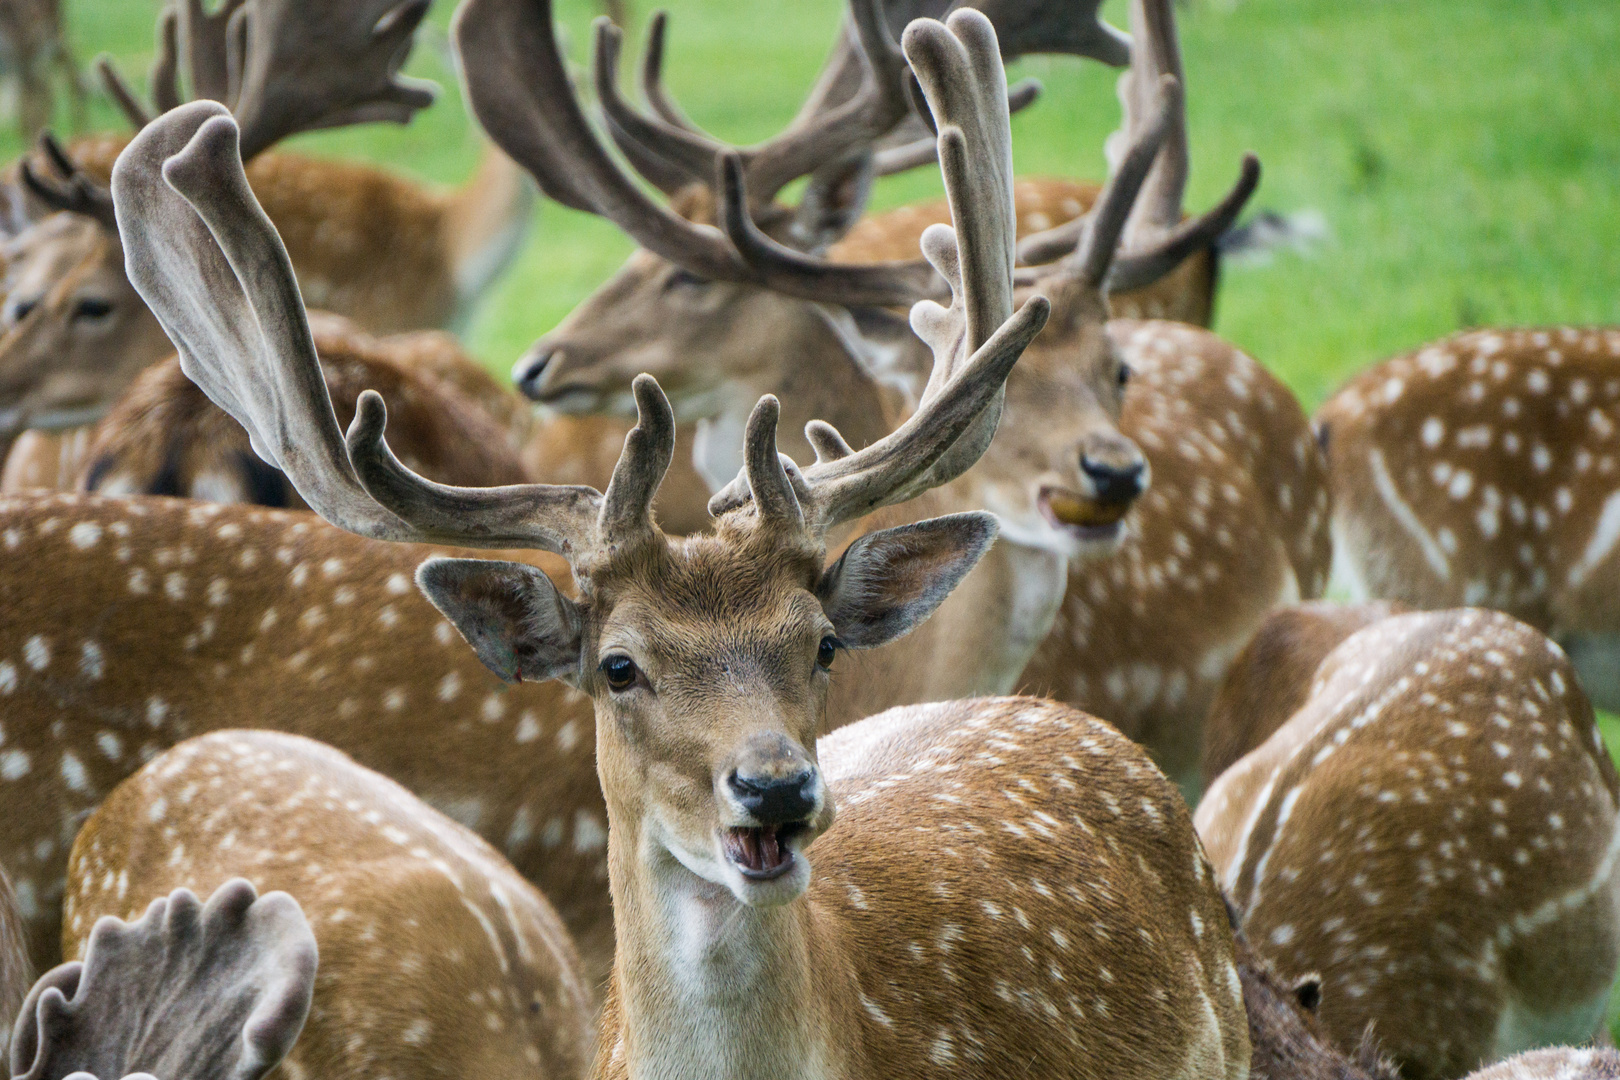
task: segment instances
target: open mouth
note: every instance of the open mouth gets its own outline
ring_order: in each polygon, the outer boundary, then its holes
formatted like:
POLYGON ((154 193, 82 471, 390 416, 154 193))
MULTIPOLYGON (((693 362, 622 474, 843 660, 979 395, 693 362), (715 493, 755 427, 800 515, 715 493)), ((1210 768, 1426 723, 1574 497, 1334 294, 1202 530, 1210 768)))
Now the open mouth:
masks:
POLYGON ((801 823, 755 827, 736 827, 723 830, 723 847, 727 858, 744 876, 753 880, 772 880, 785 874, 792 868, 795 857, 788 842, 803 833, 807 827, 801 823))
POLYGON ((1070 490, 1051 487, 1041 487, 1038 499, 1040 509, 1047 522, 1057 530, 1084 540, 1109 540, 1117 538, 1123 530, 1123 520, 1132 505, 1130 501, 1118 502, 1102 502, 1086 498, 1070 490))
POLYGON ((561 386, 531 393, 532 399, 562 413, 574 414, 593 411, 598 405, 601 399, 601 394, 589 388, 577 386, 561 386))

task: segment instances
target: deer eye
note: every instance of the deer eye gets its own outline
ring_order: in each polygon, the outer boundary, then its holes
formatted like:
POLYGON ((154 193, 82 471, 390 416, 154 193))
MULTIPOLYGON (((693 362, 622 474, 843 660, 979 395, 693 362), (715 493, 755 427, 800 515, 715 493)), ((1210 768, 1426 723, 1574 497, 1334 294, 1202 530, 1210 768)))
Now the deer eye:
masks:
POLYGON ((628 657, 622 654, 613 654, 603 659, 599 666, 605 677, 611 690, 618 692, 631 688, 637 680, 638 670, 634 662, 628 657))
POLYGON ((707 280, 681 267, 675 267, 664 280, 663 291, 667 293, 682 289, 690 289, 708 284, 707 280))
POLYGON ((1133 373, 1129 365, 1121 361, 1116 377, 1118 386, 1123 389, 1128 383, 1133 373))
POLYGON ((841 644, 836 638, 829 635, 823 638, 818 646, 817 665, 824 670, 830 670, 836 656, 837 651, 841 644))
POLYGON ((9 321, 14 324, 20 322, 30 314, 38 305, 38 300, 20 300, 13 306, 9 321))
POLYGON ((86 297, 77 301, 74 307, 71 318, 75 321, 81 319, 97 320, 105 317, 111 313, 112 305, 108 300, 91 297, 86 297))

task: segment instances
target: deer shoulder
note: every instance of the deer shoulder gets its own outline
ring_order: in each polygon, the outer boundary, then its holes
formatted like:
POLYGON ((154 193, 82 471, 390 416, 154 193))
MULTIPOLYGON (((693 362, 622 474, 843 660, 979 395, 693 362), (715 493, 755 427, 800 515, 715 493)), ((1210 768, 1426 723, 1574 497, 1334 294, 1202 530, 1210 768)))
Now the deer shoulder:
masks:
POLYGON ((82 958, 92 928, 103 915, 131 920, 153 899, 181 886, 205 894, 235 876, 246 876, 259 891, 278 889, 298 898, 319 947, 320 966, 309 1017, 284 1066, 291 1076, 420 1075, 452 1062, 488 1073, 572 1080, 584 1074, 593 1040, 593 995, 563 924, 544 896, 483 840, 392 782, 330 747, 302 737, 266 731, 224 731, 187 740, 161 754, 116 787, 80 830, 69 860, 63 947, 68 958, 82 958))
POLYGON ((1305 704, 1261 746, 1217 778, 1195 815, 1198 829, 1254 947, 1287 981, 1315 972, 1322 980, 1321 1023, 1341 1048, 1353 1047, 1370 1021, 1384 1049, 1410 1077, 1458 1076, 1474 1065, 1550 1041, 1584 1042, 1600 1027, 1620 951, 1614 852, 1620 849, 1616 773, 1569 661, 1535 630, 1499 613, 1468 609, 1392 616, 1350 635, 1317 667, 1305 704))

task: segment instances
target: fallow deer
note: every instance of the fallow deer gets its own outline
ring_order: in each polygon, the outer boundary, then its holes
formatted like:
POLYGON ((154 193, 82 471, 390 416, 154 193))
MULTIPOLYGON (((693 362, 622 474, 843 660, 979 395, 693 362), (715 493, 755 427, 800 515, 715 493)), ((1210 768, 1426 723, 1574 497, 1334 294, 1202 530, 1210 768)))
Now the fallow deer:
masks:
MULTIPOLYGON (((1103 286, 1120 274, 1139 281, 1179 265, 1173 244, 1222 231, 1253 185, 1250 169, 1232 197, 1186 232, 1148 238, 1101 272, 1079 255, 1042 270, 1038 286, 1055 300, 1055 317, 1008 380, 1008 419, 982 461, 947 492, 898 512, 926 516, 946 497, 952 508, 990 508, 1004 518, 998 548, 922 632, 872 658, 857 701, 834 697, 833 716, 857 716, 906 701, 1031 688, 1095 711, 1150 747, 1173 776, 1195 785, 1200 723, 1227 664, 1273 604, 1321 594, 1329 562, 1324 470, 1305 416, 1285 387, 1245 355, 1206 332, 1179 325, 1107 320, 1103 286), (1143 452, 1119 432, 1140 442, 1159 488, 1121 525, 1145 481, 1143 452), (1123 545, 1107 565, 1069 555, 1123 545), (1133 375, 1120 415, 1120 379, 1133 375)), ((702 472, 720 482, 734 475, 749 403, 762 391, 777 394, 793 428, 817 416, 831 418, 856 446, 880 438, 906 415, 868 347, 830 323, 822 307, 759 287, 686 281, 678 288, 694 292, 692 311, 634 336, 628 323, 609 355, 575 354, 567 326, 534 347, 568 359, 554 387, 575 406, 618 408, 643 363, 657 372, 680 419, 698 421, 702 472), (732 322, 718 344, 706 340, 712 295, 750 297, 792 318, 765 318, 765 308, 732 322)), ((1180 68, 1168 5, 1155 0, 1132 9, 1143 26, 1131 76, 1143 81, 1180 68)), ((846 300, 874 270, 815 266, 827 301, 846 300)), ((582 165, 555 152, 532 169, 542 186, 562 188, 582 165)), ((724 193, 720 208, 739 250, 750 250, 736 193, 724 193)), ((1126 127, 1139 146, 1156 118, 1133 105, 1126 127)), ((486 110, 485 126, 527 165, 500 117, 486 110)), ((1140 156, 1110 187, 1119 194, 1142 176, 1140 156)), ((468 63, 471 100, 479 108, 481 64, 468 63)), ((1185 160, 1184 136, 1178 153, 1167 143, 1151 161, 1185 160)), ((787 278, 784 255, 768 266, 773 284, 787 278)), ((590 301, 572 318, 595 326, 590 301)), ((1095 214, 1087 219, 1093 241, 1104 233, 1095 214)), ((1178 100, 1163 136, 1180 127, 1178 100)), ((810 275, 800 274, 794 292, 810 291, 810 275)), ((589 136, 580 125, 570 147, 589 136)))
POLYGON ((130 923, 111 917, 100 920, 89 934, 81 959, 55 967, 34 984, 7 1033, 12 1035, 9 1076, 16 1080, 83 1080, 161 1077, 165 1080, 260 1080, 278 1065, 297 1038, 309 1012, 318 959, 316 943, 297 902, 283 892, 260 896, 240 877, 222 884, 204 905, 186 888, 152 901, 140 919, 130 923))
MULTIPOLYGON (((0 470, 0 493, 37 488, 92 491, 111 495, 148 494, 294 508, 303 506, 284 477, 253 454, 245 432, 182 374, 174 357, 145 369, 84 440, 70 433, 24 432, 0 470)), ((359 332, 349 322, 328 316, 312 328, 328 389, 338 408, 352 418, 355 397, 365 388, 376 388, 402 423, 399 451, 412 468, 440 482, 476 487, 522 482, 529 477, 511 436, 512 414, 504 425, 484 408, 484 402, 506 392, 440 335, 404 335, 380 340, 359 332), (473 399, 435 371, 441 371, 477 392, 480 376, 492 392, 473 399)))
MULTIPOLYGON (((284 233, 310 301, 381 331, 441 325, 458 319, 514 252, 532 210, 533 193, 519 171, 492 147, 474 180, 455 192, 437 192, 373 168, 283 154, 256 157, 251 172, 256 190, 284 233)), ((105 181, 124 138, 102 136, 75 146, 74 159, 51 143, 19 169, 19 184, 43 210, 73 210, 49 215, 7 242, 7 297, 0 316, 0 443, 27 427, 61 431, 95 421, 142 370, 173 351, 127 280, 105 181)), ((165 15, 156 102, 163 108, 179 99, 175 73, 183 43, 193 86, 230 99, 250 130, 250 149, 262 149, 291 130, 371 119, 402 119, 432 98, 421 86, 395 75, 427 0, 371 0, 359 5, 311 4, 304 0, 224 5, 211 16, 190 0, 165 15), (252 29, 233 75, 226 64, 225 21, 252 29), (226 94, 213 85, 228 75, 238 89, 226 94)), ((143 123, 148 114, 130 97, 131 118, 143 123)))
MULTIPOLYGON (((176 342, 188 372, 239 419, 317 511, 347 529, 386 540, 454 539, 554 551, 567 558, 581 593, 574 601, 523 564, 433 559, 417 578, 493 670, 510 679, 563 679, 588 693, 598 714, 596 763, 606 797, 617 956, 596 1062, 596 1075, 909 1075, 948 1068, 986 1076, 1244 1077, 1248 1038, 1225 911, 1175 789, 1117 732, 1061 705, 1017 699, 911 707, 842 730, 816 747, 831 667, 841 649, 878 646, 924 620, 991 542, 995 519, 968 513, 868 534, 825 569, 825 535, 839 524, 952 479, 984 450, 998 417, 1002 379, 1048 315, 1042 297, 1013 312, 1010 159, 1004 79, 990 23, 966 9, 945 24, 913 22, 903 46, 937 124, 957 230, 930 229, 923 244, 953 296, 949 309, 924 301, 913 318, 939 360, 920 408, 902 428, 858 452, 827 424, 812 428, 818 460, 799 467, 776 450, 777 401, 763 398, 747 430, 745 483, 722 494, 715 534, 670 541, 651 518, 651 497, 673 452, 674 415, 650 375, 633 386, 640 415, 607 491, 539 486, 481 491, 438 487, 401 468, 387 449, 379 399, 365 394, 346 440, 322 391, 290 267, 242 175, 231 117, 207 102, 174 111, 139 135, 114 172, 133 279, 176 342)), ((518 115, 533 116, 552 28, 547 4, 476 0, 461 6, 454 30, 463 54, 498 59, 510 77, 498 81, 518 115)))
POLYGON ((1305 704, 1312 689, 1312 677, 1320 664, 1344 639, 1374 622, 1405 612, 1406 608, 1387 602, 1352 604, 1316 601, 1280 607, 1270 613, 1231 663, 1206 716, 1201 762, 1202 782, 1206 788, 1221 773, 1264 742, 1305 704))
POLYGON ((591 1059, 595 1005, 566 932, 547 900, 482 840, 391 782, 329 747, 302 737, 263 731, 225 731, 185 741, 159 756, 115 789, 78 834, 70 864, 64 926, 64 955, 80 957, 99 915, 132 918, 153 897, 181 887, 203 892, 234 876, 296 896, 310 923, 321 958, 309 1020, 283 1066, 288 1077, 413 1077, 481 1075, 570 1080, 583 1076, 591 1059))
POLYGON ((1430 609, 1467 604, 1497 607, 1564 642, 1587 690, 1601 708, 1620 708, 1620 449, 1620 328, 1559 328, 1465 332, 1385 362, 1358 376, 1321 407, 1316 418, 1327 451, 1333 494, 1337 571, 1352 593, 1430 609))
POLYGON ((1322 979, 1321 1023, 1342 1050, 1355 1047, 1369 1021, 1383 1049, 1412 1080, 1460 1076, 1481 1064, 1540 1044, 1586 1041, 1602 1023, 1620 952, 1616 774, 1572 667, 1557 646, 1531 628, 1500 613, 1467 609, 1383 618, 1345 639, 1316 669, 1305 704, 1271 738, 1216 779, 1194 820, 1250 941, 1286 981, 1314 972, 1322 979))

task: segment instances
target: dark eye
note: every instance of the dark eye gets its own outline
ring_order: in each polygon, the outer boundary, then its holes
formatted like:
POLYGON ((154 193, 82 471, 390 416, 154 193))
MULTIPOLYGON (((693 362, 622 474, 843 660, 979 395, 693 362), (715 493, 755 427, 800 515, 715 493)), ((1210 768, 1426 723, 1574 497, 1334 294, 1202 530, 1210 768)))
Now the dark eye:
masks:
POLYGON ((672 270, 664 282, 664 292, 670 292, 679 289, 688 289, 704 285, 708 283, 705 279, 683 268, 676 267, 672 270))
POLYGON ((841 644, 837 639, 829 635, 823 638, 818 646, 817 663, 823 670, 830 670, 841 644))
POLYGON ((1119 367, 1117 374, 1117 383, 1120 388, 1124 388, 1128 383, 1132 375, 1132 370, 1128 364, 1122 362, 1119 367))
POLYGON ((628 657, 621 654, 615 654, 607 657, 601 662, 600 667, 611 689, 617 692, 626 690, 633 686, 637 680, 638 670, 634 662, 628 657))
POLYGON ((87 297, 77 301, 72 312, 72 319, 97 319, 104 318, 112 312, 112 304, 105 299, 87 297))
POLYGON ((25 318, 37 307, 38 301, 34 300, 27 300, 16 303, 12 309, 11 316, 11 321, 14 323, 22 321, 25 318))

